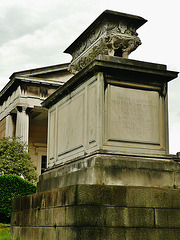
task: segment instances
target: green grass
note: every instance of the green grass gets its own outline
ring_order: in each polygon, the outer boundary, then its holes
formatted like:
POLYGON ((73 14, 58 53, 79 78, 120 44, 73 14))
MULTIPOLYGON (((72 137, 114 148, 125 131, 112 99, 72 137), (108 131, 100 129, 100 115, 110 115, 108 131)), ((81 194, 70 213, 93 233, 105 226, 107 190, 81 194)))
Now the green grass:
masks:
POLYGON ((10 233, 10 225, 8 224, 4 224, 0 223, 0 240, 11 240, 10 233))

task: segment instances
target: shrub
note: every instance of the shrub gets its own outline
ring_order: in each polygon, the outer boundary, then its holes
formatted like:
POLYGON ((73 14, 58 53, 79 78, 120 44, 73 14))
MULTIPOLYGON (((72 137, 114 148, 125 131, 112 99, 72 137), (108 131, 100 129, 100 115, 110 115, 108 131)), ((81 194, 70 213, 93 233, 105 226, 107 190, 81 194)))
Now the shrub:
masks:
POLYGON ((11 211, 11 207, 12 199, 18 197, 27 195, 32 194, 36 192, 36 186, 26 180, 25 180, 18 176, 14 175, 0 175, 0 222, 3 223, 10 223, 11 211))
POLYGON ((0 174, 3 175, 7 175, 11 174, 19 176, 23 176, 23 178, 27 180, 32 182, 37 180, 37 175, 34 167, 31 161, 31 157, 27 151, 27 145, 22 142, 20 138, 14 137, 13 138, 7 137, 9 138, 4 138, 0 139, 0 174))

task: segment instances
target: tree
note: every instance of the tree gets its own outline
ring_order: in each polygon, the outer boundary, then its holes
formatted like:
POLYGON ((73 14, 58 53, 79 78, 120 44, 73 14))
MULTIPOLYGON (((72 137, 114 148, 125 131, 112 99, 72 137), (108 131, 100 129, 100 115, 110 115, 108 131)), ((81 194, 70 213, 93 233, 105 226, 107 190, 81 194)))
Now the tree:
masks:
POLYGON ((31 182, 35 181, 37 179, 37 175, 35 169, 32 162, 31 163, 31 158, 27 150, 28 149, 27 145, 23 143, 20 139, 21 138, 12 137, 14 138, 7 137, 9 138, 4 138, 0 140, 0 175, 11 174, 19 176, 31 182))

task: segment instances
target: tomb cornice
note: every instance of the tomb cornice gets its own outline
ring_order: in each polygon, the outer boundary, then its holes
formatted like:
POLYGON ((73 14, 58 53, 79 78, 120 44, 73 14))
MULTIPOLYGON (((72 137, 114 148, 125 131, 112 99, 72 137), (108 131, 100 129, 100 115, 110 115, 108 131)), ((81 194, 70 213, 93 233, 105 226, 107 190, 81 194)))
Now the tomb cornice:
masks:
POLYGON ((83 69, 74 76, 67 82, 62 86, 58 88, 55 92, 44 101, 42 102, 42 106, 48 108, 50 107, 78 86, 84 82, 97 72, 103 72, 105 76, 109 75, 115 78, 120 75, 122 77, 117 77, 123 81, 129 81, 133 83, 137 83, 141 78, 141 83, 151 86, 155 85, 161 87, 168 82, 174 79, 178 76, 178 72, 172 71, 167 70, 166 65, 159 64, 140 61, 111 56, 103 55, 99 55, 98 57, 83 69))

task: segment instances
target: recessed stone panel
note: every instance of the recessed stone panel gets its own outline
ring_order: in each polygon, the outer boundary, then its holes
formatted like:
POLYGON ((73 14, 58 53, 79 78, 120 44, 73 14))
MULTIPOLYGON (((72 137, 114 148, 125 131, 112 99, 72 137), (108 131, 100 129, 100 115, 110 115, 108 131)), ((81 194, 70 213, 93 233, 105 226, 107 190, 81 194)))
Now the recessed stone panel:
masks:
POLYGON ((58 107, 58 119, 57 126, 58 132, 57 143, 58 159, 64 158, 63 157, 63 155, 70 151, 71 151, 82 148, 83 146, 84 141, 83 137, 84 129, 84 92, 83 92, 79 94, 78 95, 71 98, 66 102, 58 107))
POLYGON ((55 141, 56 143, 55 135, 56 119, 56 111, 54 110, 50 112, 49 116, 50 120, 49 118, 51 129, 49 132, 50 133, 49 136, 49 153, 50 163, 53 159, 54 161, 55 155, 55 141))
POLYGON ((87 92, 88 98, 88 103, 87 101, 88 106, 87 110, 88 126, 87 130, 88 132, 88 142, 90 146, 90 147, 96 142, 97 134, 97 86, 96 82, 88 86, 88 94, 87 92))
POLYGON ((160 139, 159 138, 160 131, 159 126, 159 96, 158 92, 154 91, 148 91, 137 89, 126 88, 122 87, 109 85, 107 91, 107 112, 106 119, 107 139, 108 141, 121 142, 149 143, 152 144, 159 144, 160 139))

